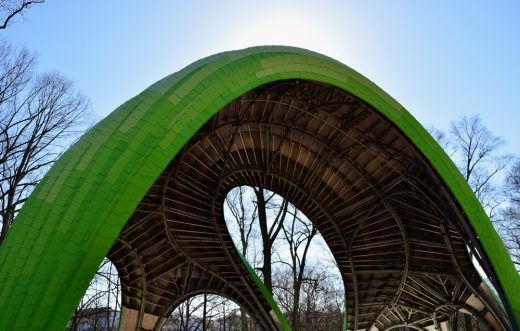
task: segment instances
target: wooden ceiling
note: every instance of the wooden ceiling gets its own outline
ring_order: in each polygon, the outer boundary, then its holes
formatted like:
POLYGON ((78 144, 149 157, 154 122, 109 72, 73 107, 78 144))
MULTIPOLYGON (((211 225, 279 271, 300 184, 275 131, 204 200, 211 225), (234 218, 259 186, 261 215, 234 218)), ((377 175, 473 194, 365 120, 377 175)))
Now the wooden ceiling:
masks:
POLYGON ((265 330, 273 330, 277 327, 269 306, 243 265, 226 227, 223 214, 223 203, 227 193, 236 186, 245 185, 264 187, 288 199, 316 224, 338 263, 345 287, 349 330, 386 330, 406 326, 421 330, 439 325, 460 309, 472 314, 487 329, 509 330, 508 320, 484 286, 470 258, 468 247, 474 256, 479 257, 473 234, 457 204, 427 161, 401 132, 368 104, 342 90, 311 81, 287 80, 258 87, 230 103, 209 120, 171 162, 147 193, 110 251, 109 256, 119 270, 123 288, 123 302, 126 307, 157 316, 168 316, 184 299, 200 293, 215 293, 228 297, 246 309, 265 330))

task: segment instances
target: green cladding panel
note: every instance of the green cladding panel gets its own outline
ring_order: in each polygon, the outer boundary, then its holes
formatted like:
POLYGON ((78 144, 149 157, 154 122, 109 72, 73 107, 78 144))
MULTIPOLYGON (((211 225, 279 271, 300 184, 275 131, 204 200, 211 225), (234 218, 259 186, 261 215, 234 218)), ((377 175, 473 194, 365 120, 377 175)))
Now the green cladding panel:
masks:
POLYGON ((90 130, 59 159, 35 190, 17 217, 0 250, 0 330, 63 330, 76 305, 86 289, 97 268, 145 193, 163 170, 195 132, 213 115, 233 99, 262 84, 283 79, 306 79, 333 85, 350 93, 369 103, 404 132, 436 169, 462 208, 488 256, 497 275, 517 324, 520 324, 520 277, 514 268, 507 252, 478 201, 451 160, 418 122, 398 103, 369 80, 350 68, 332 59, 310 51, 289 47, 265 46, 217 54, 193 63, 184 69, 159 81, 122 105, 90 130))

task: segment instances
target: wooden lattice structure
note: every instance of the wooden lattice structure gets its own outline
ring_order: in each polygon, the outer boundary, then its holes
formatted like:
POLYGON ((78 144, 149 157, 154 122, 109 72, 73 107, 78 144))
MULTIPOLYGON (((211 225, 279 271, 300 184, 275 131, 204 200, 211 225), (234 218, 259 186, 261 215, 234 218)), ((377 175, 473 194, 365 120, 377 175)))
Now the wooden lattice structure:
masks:
POLYGON ((508 323, 485 287, 469 257, 468 246, 475 238, 466 226, 459 207, 425 159, 401 132, 367 103, 339 89, 311 81, 287 80, 261 86, 234 100, 210 119, 183 148, 150 189, 129 221, 108 256, 118 267, 123 282, 125 306, 153 315, 165 317, 186 298, 201 293, 217 293, 230 298, 246 308, 267 329, 272 329, 269 307, 252 282, 235 250, 224 221, 223 205, 227 192, 234 187, 242 185, 265 187, 287 198, 316 224, 335 257, 344 280, 347 302, 348 330, 384 330, 401 325, 415 326, 420 329, 447 321, 451 315, 464 308, 491 329, 506 330, 508 323))

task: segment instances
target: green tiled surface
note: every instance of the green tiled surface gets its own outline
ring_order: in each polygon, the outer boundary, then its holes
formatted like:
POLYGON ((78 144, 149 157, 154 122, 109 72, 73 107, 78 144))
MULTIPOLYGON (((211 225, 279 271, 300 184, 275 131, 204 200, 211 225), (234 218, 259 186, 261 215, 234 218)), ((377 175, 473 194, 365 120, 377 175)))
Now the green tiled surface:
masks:
POLYGON ((88 132, 68 151, 60 158, 33 193, 18 216, 0 250, 0 330, 63 330, 69 318, 98 266, 127 220, 151 184, 193 134, 216 112, 232 100, 255 87, 279 79, 298 78, 318 81, 339 87, 359 97, 372 105, 400 128, 432 163, 462 207, 490 259, 505 292, 517 324, 520 324, 520 277, 514 268, 503 244, 498 237, 481 206, 452 162, 425 130, 406 110, 374 84, 350 68, 332 59, 306 50, 277 46, 264 46, 213 55, 159 81, 134 98, 126 102, 88 132))

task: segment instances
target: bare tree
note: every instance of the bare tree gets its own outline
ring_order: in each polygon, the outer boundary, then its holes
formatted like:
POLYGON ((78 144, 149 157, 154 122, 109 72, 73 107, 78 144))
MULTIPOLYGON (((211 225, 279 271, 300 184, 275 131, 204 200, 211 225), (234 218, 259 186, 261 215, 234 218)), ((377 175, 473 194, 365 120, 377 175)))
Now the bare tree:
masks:
POLYGON ((243 186, 239 186, 228 193, 225 200, 227 207, 231 214, 227 219, 228 225, 230 222, 235 233, 231 233, 239 236, 236 241, 239 250, 243 256, 247 257, 249 245, 251 243, 256 221, 258 220, 258 211, 257 204, 252 203, 251 199, 248 199, 248 187, 243 186))
POLYGON ((0 42, 0 207, 0 244, 4 239, 15 216, 29 194, 45 173, 75 137, 85 130, 89 117, 89 105, 85 97, 75 91, 70 80, 57 73, 37 74, 34 69, 35 56, 25 49, 15 50, 8 43, 0 42))
MULTIPOLYGON (((237 230, 234 234, 238 231, 239 240, 236 240, 238 248, 243 256, 247 258, 251 240, 254 240, 253 231, 255 227, 255 223, 258 219, 258 205, 253 203, 247 196, 249 192, 248 187, 240 186, 230 191, 226 197, 226 204, 231 214, 231 219, 228 219, 228 225, 230 221, 233 225, 237 226, 232 228, 237 230)), ((241 327, 242 331, 249 331, 249 321, 245 309, 241 306, 240 309, 241 327)))
POLYGON ((187 299, 178 306, 167 320, 162 330, 169 331, 191 331, 198 330, 202 331, 233 330, 241 330, 241 317, 238 312, 240 311, 239 307, 233 302, 221 296, 210 294, 201 294, 187 299))
POLYGON ((301 330, 300 309, 300 301, 302 285, 306 281, 305 274, 305 269, 310 246, 313 239, 318 233, 316 226, 308 220, 303 218, 301 213, 294 206, 290 206, 289 215, 290 213, 290 221, 282 227, 285 239, 288 245, 291 263, 280 261, 290 268, 292 280, 292 298, 293 298, 291 314, 289 319, 293 330, 297 331, 301 330))
POLYGON ((295 292, 293 272, 292 268, 276 268, 273 276, 275 297, 279 306, 283 312, 289 319, 294 328, 295 321, 291 320, 296 314, 299 319, 298 323, 301 330, 342 330, 345 304, 345 299, 342 281, 340 275, 330 271, 323 263, 317 262, 315 263, 309 263, 306 265, 299 293, 295 292), (295 294, 299 296, 300 301, 298 306, 294 307, 295 294), (295 313, 295 308, 300 311, 295 313))
MULTIPOLYGON (((239 187, 229 192, 226 201, 226 222, 237 247, 244 255, 261 255, 262 275, 267 280, 271 279, 271 290, 281 309, 296 328, 308 330, 340 330, 342 323, 342 313, 344 309, 344 289, 340 273, 329 272, 329 266, 338 271, 337 265, 327 259, 325 254, 316 251, 328 251, 328 248, 312 223, 299 211, 286 200, 274 193, 261 188, 239 187), (311 268, 307 268, 310 250, 314 250, 313 257, 317 255, 323 257, 319 263, 311 263, 311 268), (263 268, 268 265, 272 268, 263 268)), ((252 320, 246 319, 245 312, 241 311, 241 330, 251 329, 251 323, 247 327, 244 322, 252 320)), ((226 328, 230 326, 227 320, 226 328)))
POLYGON ((288 201, 274 193, 259 187, 248 187, 242 186, 231 190, 226 199, 226 205, 231 214, 227 219, 229 228, 232 236, 239 250, 244 256, 249 257, 251 252, 254 256, 253 265, 261 271, 264 282, 267 288, 272 292, 272 262, 274 251, 274 245, 282 229, 284 221, 287 215, 288 201), (256 255, 260 255, 261 263, 261 267, 256 267, 256 255), (259 246, 262 246, 261 253, 257 251, 259 246), (261 243, 259 245, 257 234, 259 234, 261 243), (251 251, 249 246, 253 246, 251 251))
POLYGON ((506 170, 512 159, 512 156, 502 151, 505 141, 488 130, 478 115, 464 116, 462 118, 451 123, 449 132, 445 132, 433 128, 429 130, 433 136, 452 158, 458 167, 460 171, 485 209, 491 219, 495 218, 497 209, 506 199, 504 192, 501 188, 500 182, 500 178, 506 170))
POLYGON ((432 126, 427 128, 427 129, 430 134, 445 151, 451 156, 452 152, 452 144, 448 133, 432 126))
POLYGON ((504 211, 502 219, 499 223, 499 230, 511 255, 513 262, 520 271, 520 160, 517 160, 515 164, 510 171, 507 178, 507 182, 506 186, 509 200, 509 205, 504 211))
POLYGON ((452 142, 459 161, 459 168, 476 195, 488 213, 490 218, 494 218, 496 208, 506 199, 495 180, 506 169, 510 162, 512 157, 511 155, 502 153, 501 150, 505 143, 503 139, 495 135, 489 131, 478 116, 474 116, 468 117, 464 116, 458 121, 452 122, 450 131, 453 138, 452 142))
POLYGON ((273 289, 272 280, 272 260, 274 243, 283 227, 287 212, 289 203, 288 200, 281 198, 273 192, 270 192, 262 188, 254 188, 256 199, 256 204, 258 211, 259 224, 262 242, 262 250, 263 264, 261 268, 264 282, 268 290, 272 293, 273 289), (274 218, 268 218, 269 213, 268 209, 274 214, 274 218))
POLYGON ((9 24, 13 21, 16 16, 23 16, 24 12, 31 7, 36 4, 40 4, 45 2, 45 0, 2 0, 0 3, 0 29, 6 29, 9 24))
POLYGON ((341 278, 327 271, 321 263, 307 265, 301 289, 301 330, 341 330, 343 319, 343 314, 345 302, 345 298, 341 278))
POLYGON ((87 328, 90 330, 117 330, 119 326, 120 313, 121 309, 121 289, 119 277, 116 268, 106 257, 101 264, 93 279, 91 281, 84 295, 78 304, 67 326, 67 331, 72 331, 83 330, 87 328))
POLYGON ((472 189, 493 222, 509 251, 514 263, 520 270, 520 161, 517 161, 516 165, 510 168, 511 163, 513 163, 513 156, 502 151, 506 141, 489 131, 478 116, 465 116, 460 119, 451 123, 451 127, 448 133, 435 129, 429 129, 432 135, 454 160, 462 174, 472 189), (505 188, 501 183, 504 176, 508 176, 505 188))

